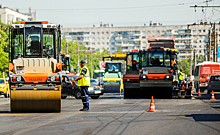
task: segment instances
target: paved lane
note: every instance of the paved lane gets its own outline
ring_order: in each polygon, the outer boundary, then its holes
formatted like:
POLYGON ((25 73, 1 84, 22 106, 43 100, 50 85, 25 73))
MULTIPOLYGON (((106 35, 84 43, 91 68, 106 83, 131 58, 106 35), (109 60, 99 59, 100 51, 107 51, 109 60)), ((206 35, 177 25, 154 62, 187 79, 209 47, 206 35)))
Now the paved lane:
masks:
MULTIPOLYGON (((90 99, 90 104, 91 108, 90 112, 81 112, 77 111, 82 108, 81 101, 70 97, 62 101, 62 113, 26 113, 13 114, 9 112, 9 100, 8 100, 0 96, 0 115, 1 119, 0 124, 0 134, 14 134, 18 135, 25 134, 73 134, 95 134, 93 135, 101 134, 139 134, 143 135, 150 134, 213 134, 219 135, 220 131, 220 114, 219 110, 211 106, 208 100, 202 99, 155 99, 156 113, 146 112, 149 107, 150 99, 124 99, 118 95, 106 95, 96 100, 90 99)), ((216 102, 216 106, 220 104, 219 97, 216 102)))

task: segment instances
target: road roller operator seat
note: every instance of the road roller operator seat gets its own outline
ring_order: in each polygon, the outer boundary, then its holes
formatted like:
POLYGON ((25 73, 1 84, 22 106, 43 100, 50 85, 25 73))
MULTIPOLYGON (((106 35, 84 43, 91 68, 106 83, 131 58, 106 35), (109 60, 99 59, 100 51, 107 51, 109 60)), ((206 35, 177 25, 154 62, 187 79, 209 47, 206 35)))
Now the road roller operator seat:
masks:
POLYGON ((37 36, 31 36, 31 41, 30 52, 33 53, 40 53, 41 49, 41 47, 39 46, 41 46, 39 41, 39 37, 37 36))

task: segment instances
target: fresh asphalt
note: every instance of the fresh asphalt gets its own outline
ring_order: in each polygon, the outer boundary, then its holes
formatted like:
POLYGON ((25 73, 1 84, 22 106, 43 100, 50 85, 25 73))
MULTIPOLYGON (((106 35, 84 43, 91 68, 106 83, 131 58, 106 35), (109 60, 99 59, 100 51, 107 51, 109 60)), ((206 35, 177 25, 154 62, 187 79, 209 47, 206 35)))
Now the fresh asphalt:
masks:
POLYGON ((82 112, 78 111, 82 108, 81 100, 78 100, 73 97, 69 97, 62 100, 62 109, 61 113, 10 113, 10 100, 0 96, 0 135, 9 135, 13 134, 18 135, 35 135, 48 134, 55 135, 53 134, 62 135, 70 134, 79 135, 85 135, 89 134, 94 135, 117 135, 121 134, 126 135, 148 135, 153 134, 160 135, 190 135, 194 134, 207 135, 220 135, 220 93, 215 94, 216 101, 210 101, 211 95, 203 94, 200 98, 195 93, 193 99, 154 99, 155 103, 155 108, 159 112, 145 112, 149 109, 150 99, 124 99, 123 95, 115 94, 107 94, 102 96, 98 99, 90 99, 90 112, 82 112))

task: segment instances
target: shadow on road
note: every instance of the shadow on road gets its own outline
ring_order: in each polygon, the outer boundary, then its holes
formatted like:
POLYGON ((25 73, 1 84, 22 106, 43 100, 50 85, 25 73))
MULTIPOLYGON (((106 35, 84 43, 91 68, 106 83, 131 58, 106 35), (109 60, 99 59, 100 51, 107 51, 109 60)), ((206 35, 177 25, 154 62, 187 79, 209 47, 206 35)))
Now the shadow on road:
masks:
POLYGON ((189 115, 184 115, 187 117, 193 117, 194 120, 197 121, 209 122, 212 121, 220 121, 220 114, 193 114, 189 115))

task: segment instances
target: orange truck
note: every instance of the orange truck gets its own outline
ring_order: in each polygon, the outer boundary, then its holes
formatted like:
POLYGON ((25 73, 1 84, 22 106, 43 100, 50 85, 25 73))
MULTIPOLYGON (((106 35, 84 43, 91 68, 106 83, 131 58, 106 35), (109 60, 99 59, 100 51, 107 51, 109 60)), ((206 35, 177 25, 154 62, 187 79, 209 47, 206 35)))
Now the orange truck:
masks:
POLYGON ((62 69, 62 65, 60 56, 61 40, 61 34, 60 25, 53 24, 49 24, 48 21, 36 21, 32 22, 24 21, 19 24, 12 24, 9 29, 9 35, 10 53, 9 57, 10 61, 9 66, 9 83, 11 99, 10 102, 11 112, 61 112, 61 95, 62 69))

